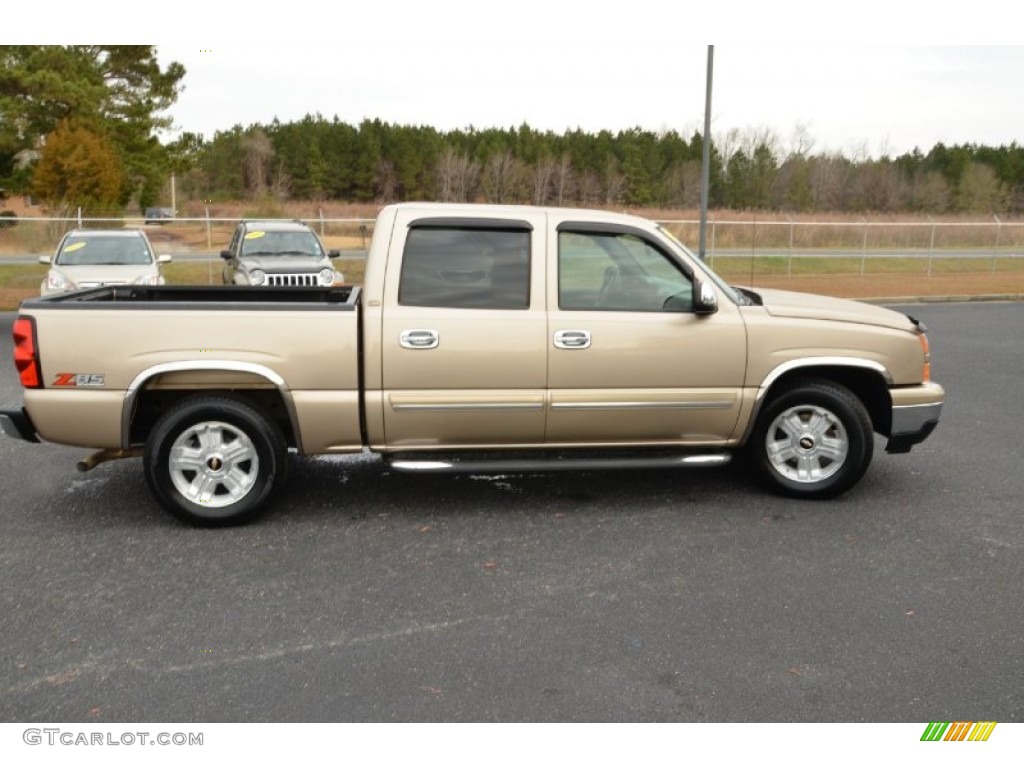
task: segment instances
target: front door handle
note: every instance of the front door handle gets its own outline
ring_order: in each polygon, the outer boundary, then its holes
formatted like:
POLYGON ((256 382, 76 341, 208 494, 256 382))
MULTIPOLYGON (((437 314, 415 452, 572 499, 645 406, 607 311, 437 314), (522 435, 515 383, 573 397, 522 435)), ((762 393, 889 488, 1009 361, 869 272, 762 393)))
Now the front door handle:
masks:
POLYGON ((428 329, 410 329, 404 330, 400 333, 400 347, 407 349, 432 349, 437 347, 439 343, 439 335, 437 331, 428 329))
POLYGON ((559 330, 554 333, 553 341, 556 348, 563 349, 585 349, 590 347, 591 343, 591 335, 589 331, 585 330, 559 330))

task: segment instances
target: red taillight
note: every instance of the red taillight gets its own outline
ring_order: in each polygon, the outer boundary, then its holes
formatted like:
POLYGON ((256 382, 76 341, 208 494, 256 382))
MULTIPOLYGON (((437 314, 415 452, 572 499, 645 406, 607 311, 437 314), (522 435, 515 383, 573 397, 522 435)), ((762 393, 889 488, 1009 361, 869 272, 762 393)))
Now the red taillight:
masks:
POLYGON ((42 383, 35 339, 35 328, 33 319, 29 317, 18 317, 13 325, 14 352, 13 352, 15 364, 20 376, 22 387, 27 388, 40 388, 42 383))

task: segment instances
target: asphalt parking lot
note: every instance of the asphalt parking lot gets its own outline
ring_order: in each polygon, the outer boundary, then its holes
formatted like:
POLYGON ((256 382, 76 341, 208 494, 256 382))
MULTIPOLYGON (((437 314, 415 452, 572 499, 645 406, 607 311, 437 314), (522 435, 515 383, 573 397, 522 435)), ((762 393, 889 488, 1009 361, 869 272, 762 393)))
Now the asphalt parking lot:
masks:
MULTIPOLYGON (((1024 716, 1024 502, 1020 437, 1024 428, 1024 303, 909 306, 931 329, 934 376, 949 392, 942 424, 929 440, 904 457, 878 453, 865 481, 841 499, 828 503, 798 502, 767 495, 747 481, 742 468, 507 476, 419 477, 391 474, 374 458, 295 460, 287 495, 260 523, 232 530, 198 530, 179 525, 150 501, 137 460, 114 462, 82 475, 73 466, 85 450, 0 439, 0 616, 0 719, 9 722, 482 721, 1020 721, 1024 716)), ((0 315, 0 402, 18 397, 7 314, 0 315)))

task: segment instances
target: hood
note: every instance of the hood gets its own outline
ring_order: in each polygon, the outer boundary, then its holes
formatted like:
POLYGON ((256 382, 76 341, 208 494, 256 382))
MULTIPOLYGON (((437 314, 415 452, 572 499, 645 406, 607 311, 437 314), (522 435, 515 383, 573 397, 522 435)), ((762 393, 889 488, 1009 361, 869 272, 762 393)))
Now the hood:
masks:
POLYGON ((331 265, 329 259, 310 256, 290 255, 288 256, 244 256, 239 260, 246 270, 258 269, 268 273, 283 272, 291 273, 310 272, 316 272, 331 265))
POLYGON ((771 316, 811 319, 865 324, 910 331, 915 329, 915 323, 906 315, 896 311, 882 307, 855 301, 825 296, 770 289, 755 291, 762 299, 764 308, 771 316))
POLYGON ((140 278, 158 274, 157 264, 148 264, 120 265, 95 265, 65 266, 61 265, 51 266, 51 269, 58 271, 67 280, 80 287, 87 287, 91 285, 112 284, 131 284, 140 278))

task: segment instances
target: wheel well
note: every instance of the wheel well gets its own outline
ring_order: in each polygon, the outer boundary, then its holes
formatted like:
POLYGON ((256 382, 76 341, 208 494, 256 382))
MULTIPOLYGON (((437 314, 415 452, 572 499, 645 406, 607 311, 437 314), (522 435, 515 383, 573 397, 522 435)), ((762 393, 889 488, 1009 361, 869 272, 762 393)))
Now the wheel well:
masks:
POLYGON ((130 423, 129 440, 132 446, 143 445, 158 419, 182 400, 198 394, 228 397, 247 404, 256 409, 277 426, 289 447, 297 446, 297 441, 291 418, 283 396, 276 388, 268 388, 180 390, 172 389, 143 389, 136 398, 130 423))
POLYGON ((779 377, 771 386, 761 401, 759 410, 780 392, 790 388, 797 381, 813 379, 829 381, 849 389, 862 403, 870 416, 874 432, 887 436, 891 433, 892 403, 886 382, 878 372, 861 368, 841 366, 824 366, 809 368, 801 368, 790 371, 779 377))

